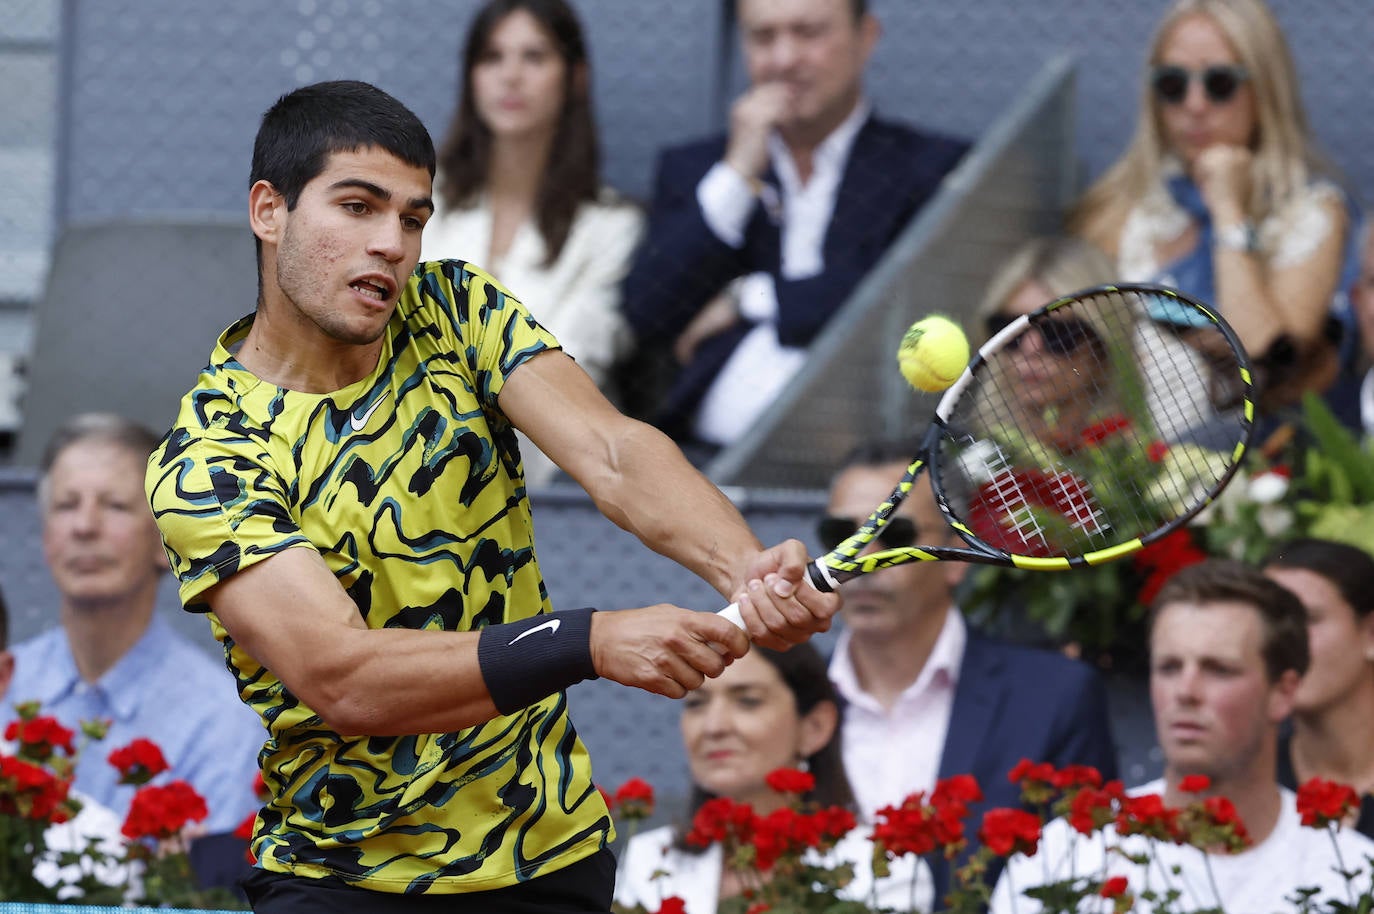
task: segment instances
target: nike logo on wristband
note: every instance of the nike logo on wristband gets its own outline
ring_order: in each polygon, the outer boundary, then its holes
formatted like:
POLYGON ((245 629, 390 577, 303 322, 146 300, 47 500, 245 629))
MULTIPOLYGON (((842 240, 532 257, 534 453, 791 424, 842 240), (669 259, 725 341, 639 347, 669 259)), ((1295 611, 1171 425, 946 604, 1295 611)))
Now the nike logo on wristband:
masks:
POLYGON ((550 619, 543 623, 527 630, 518 635, 508 643, 508 646, 513 645, 517 642, 526 637, 540 631, 547 630, 552 635, 557 631, 561 623, 560 619, 550 619))

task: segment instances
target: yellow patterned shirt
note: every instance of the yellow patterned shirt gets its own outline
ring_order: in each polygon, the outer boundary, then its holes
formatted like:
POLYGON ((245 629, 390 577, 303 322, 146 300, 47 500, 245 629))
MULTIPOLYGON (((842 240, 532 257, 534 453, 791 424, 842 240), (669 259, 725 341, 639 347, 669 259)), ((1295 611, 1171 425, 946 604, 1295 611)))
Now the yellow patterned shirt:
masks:
MULTIPOLYGON (((233 353, 251 327, 251 315, 226 330, 195 388, 183 399, 176 425, 150 460, 147 491, 188 610, 208 612, 204 592, 237 571, 292 547, 313 548, 324 558, 370 627, 467 631, 552 611, 534 552, 532 525, 514 433, 496 404, 504 382, 521 363, 558 342, 489 276, 459 261, 422 263, 399 299, 376 370, 352 386, 327 394, 300 393, 264 383, 244 369, 233 353)), ((261 715, 270 733, 260 761, 273 798, 259 816, 252 849, 266 869, 311 877, 333 875, 368 889, 394 893, 455 893, 503 887, 565 866, 604 848, 613 835, 606 807, 591 778, 589 758, 569 719, 563 693, 466 731, 391 738, 346 738, 330 730, 270 672, 239 648, 211 611, 208 617, 244 700, 261 715)))

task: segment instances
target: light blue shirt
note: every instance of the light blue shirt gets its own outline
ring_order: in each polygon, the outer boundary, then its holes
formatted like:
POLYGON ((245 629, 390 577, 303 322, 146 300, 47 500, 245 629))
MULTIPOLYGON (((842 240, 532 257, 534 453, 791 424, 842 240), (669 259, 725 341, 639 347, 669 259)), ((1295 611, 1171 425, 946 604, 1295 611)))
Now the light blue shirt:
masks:
POLYGON ((205 798, 210 815, 204 824, 211 833, 230 831, 261 805, 252 792, 258 754, 267 734, 256 713, 239 701, 231 673, 155 615, 145 634, 96 684, 87 683, 80 677, 63 628, 52 629, 14 647, 15 672, 6 702, 11 705, 33 700, 41 702, 41 712, 76 730, 82 720, 109 719, 113 721, 105 740, 85 743, 76 770, 75 787, 123 819, 136 788, 117 784, 119 773, 107 760, 110 753, 141 736, 159 745, 171 769, 153 781, 162 785, 177 777, 187 781, 205 798))

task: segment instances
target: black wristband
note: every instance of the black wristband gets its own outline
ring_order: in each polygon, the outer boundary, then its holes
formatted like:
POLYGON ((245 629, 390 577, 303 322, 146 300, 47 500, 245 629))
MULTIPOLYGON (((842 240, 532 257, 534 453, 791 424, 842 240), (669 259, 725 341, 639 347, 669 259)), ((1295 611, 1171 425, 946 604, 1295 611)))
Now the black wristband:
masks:
POLYGON ((512 714, 544 698, 580 681, 597 678, 590 650, 591 619, 594 609, 585 608, 537 616, 516 622, 488 626, 481 631, 478 647, 479 669, 493 702, 502 714, 512 714))

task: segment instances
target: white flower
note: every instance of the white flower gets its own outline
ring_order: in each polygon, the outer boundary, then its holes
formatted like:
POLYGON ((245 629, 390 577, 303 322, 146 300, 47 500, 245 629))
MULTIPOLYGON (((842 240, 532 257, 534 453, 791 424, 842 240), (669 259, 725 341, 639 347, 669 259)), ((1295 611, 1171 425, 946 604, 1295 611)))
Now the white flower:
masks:
POLYGON ((1275 539, 1287 533, 1292 527, 1294 520, 1294 514, 1287 506, 1268 504, 1261 506, 1257 513, 1257 521, 1264 534, 1271 539, 1275 539))
POLYGON ((1271 505, 1277 503, 1287 494, 1289 487, 1289 479, 1285 474, 1270 471, 1256 476, 1248 483, 1247 492, 1250 499, 1259 505, 1271 505))

